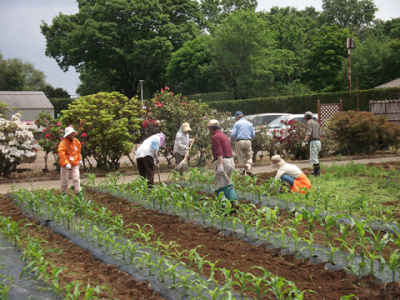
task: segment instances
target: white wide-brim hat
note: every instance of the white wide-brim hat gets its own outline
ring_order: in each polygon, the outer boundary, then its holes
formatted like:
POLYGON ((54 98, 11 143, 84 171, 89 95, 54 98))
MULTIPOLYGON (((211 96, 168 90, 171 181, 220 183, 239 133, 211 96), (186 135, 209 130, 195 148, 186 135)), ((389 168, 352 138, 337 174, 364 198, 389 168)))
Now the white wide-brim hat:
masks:
POLYGON ((182 130, 183 132, 192 131, 190 127, 190 124, 188 123, 183 123, 182 126, 182 130))
POLYGON ((68 136, 70 134, 74 132, 77 133, 79 132, 75 131, 73 127, 67 127, 65 130, 64 138, 68 136))
POLYGON ((279 155, 276 155, 272 156, 271 160, 271 164, 272 168, 277 169, 278 169, 283 165, 286 163, 279 155))

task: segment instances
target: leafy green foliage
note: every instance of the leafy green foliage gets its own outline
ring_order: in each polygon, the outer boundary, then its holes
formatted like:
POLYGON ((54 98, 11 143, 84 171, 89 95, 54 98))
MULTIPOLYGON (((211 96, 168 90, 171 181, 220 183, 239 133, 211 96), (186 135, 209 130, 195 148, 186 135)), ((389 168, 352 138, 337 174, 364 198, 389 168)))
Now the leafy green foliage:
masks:
POLYGON ((50 84, 47 84, 44 89, 43 91, 47 98, 70 98, 70 96, 67 91, 59 87, 57 88, 52 87, 50 84))
POLYGON ((207 45, 207 41, 210 39, 210 35, 203 35, 195 38, 194 40, 186 42, 182 47, 173 54, 167 68, 167 72, 166 77, 169 81, 180 93, 185 94, 204 93, 223 90, 225 89, 221 76, 212 64, 212 59, 210 51, 207 45))
POLYGON ((116 90, 130 98, 138 94, 140 88, 139 79, 145 80, 145 86, 153 90, 163 79, 165 72, 166 65, 173 51, 177 50, 184 43, 200 32, 196 23, 199 18, 199 4, 194 0, 178 0, 164 1, 142 0, 138 1, 120 0, 108 0, 92 1, 78 0, 79 12, 73 15, 65 15, 61 13, 54 18, 51 25, 44 22, 41 26, 41 31, 46 39, 46 55, 55 59, 62 70, 66 71, 71 66, 75 67, 77 71, 93 71, 94 77, 109 81, 107 87, 116 87, 116 90))
POLYGON ((312 46, 310 55, 307 63, 308 69, 305 83, 310 86, 313 90, 325 92, 330 91, 337 91, 344 90, 346 86, 343 86, 340 75, 343 62, 347 56, 346 40, 350 35, 349 29, 340 29, 335 25, 330 26, 324 25, 312 39, 312 46))
POLYGON ((233 93, 229 92, 221 92, 217 93, 213 93, 199 94, 195 94, 186 96, 188 100, 192 100, 205 102, 216 101, 232 100, 235 98, 234 97, 233 93))
POLYGON ((78 131, 83 132, 81 141, 82 145, 82 153, 83 159, 92 156, 96 160, 98 168, 118 168, 121 157, 130 153, 139 135, 140 121, 138 118, 140 114, 140 102, 137 97, 130 99, 116 92, 110 93, 100 93, 79 98, 69 105, 69 109, 63 112, 61 120, 64 124, 72 124, 78 131))
POLYGON ((46 84, 45 79, 46 77, 42 71, 35 69, 32 63, 27 62, 23 62, 22 59, 17 58, 3 59, 3 56, 0 51, 0 90, 5 91, 39 91, 44 89, 46 84))
POLYGON ((399 132, 400 134, 400 126, 387 122, 386 116, 381 116, 375 117, 372 113, 366 112, 349 111, 335 114, 331 119, 330 128, 335 133, 338 142, 339 150, 346 154, 365 153, 373 153, 378 150, 386 149, 391 146, 398 147, 400 144, 399 132))
MULTIPOLYGON (((341 98, 343 101, 343 110, 353 110, 357 109, 357 91, 347 92, 318 93, 310 95, 302 95, 262 98, 258 98, 242 100, 220 101, 206 102, 212 108, 224 111, 228 110, 232 113, 238 110, 244 111, 248 114, 256 114, 262 112, 279 112, 302 113, 308 111, 317 112, 317 101, 319 100, 323 103, 338 103, 341 98)), ((359 91, 359 95, 360 111, 369 111, 369 101, 372 100, 376 101, 385 100, 399 99, 400 95, 400 88, 388 88, 384 89, 375 89, 359 91)))

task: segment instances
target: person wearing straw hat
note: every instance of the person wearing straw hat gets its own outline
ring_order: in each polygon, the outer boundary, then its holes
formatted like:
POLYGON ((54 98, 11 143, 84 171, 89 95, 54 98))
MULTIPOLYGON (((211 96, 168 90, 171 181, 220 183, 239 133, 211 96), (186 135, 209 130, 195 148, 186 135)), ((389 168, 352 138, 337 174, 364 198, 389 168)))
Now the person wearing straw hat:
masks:
POLYGON ((165 145, 165 136, 162 132, 153 135, 143 141, 143 142, 137 150, 135 156, 140 176, 148 180, 148 185, 151 186, 154 184, 154 179, 155 167, 159 168, 157 161, 157 157, 159 150, 159 148, 165 145))
POLYGON ((58 147, 59 163, 60 167, 61 187, 61 193, 64 194, 68 191, 68 183, 70 176, 72 179, 75 191, 79 195, 81 190, 80 185, 80 176, 79 167, 82 163, 81 148, 81 143, 75 137, 77 133, 71 125, 65 129, 64 139, 60 143, 58 147))
MULTIPOLYGON (((310 191, 311 187, 311 184, 309 180, 302 170, 297 166, 286 162, 278 155, 274 155, 271 159, 271 165, 273 169, 277 169, 277 173, 274 179, 278 179, 282 182, 285 182, 290 185, 291 191, 295 193, 305 193, 305 189, 310 191)), ((273 187, 274 183, 270 186, 273 187)))
POLYGON ((318 158, 318 155, 321 150, 321 141, 322 131, 320 126, 317 122, 313 120, 313 115, 311 111, 307 111, 304 116, 306 120, 306 135, 301 147, 305 147, 307 142, 310 141, 310 163, 313 164, 314 170, 313 174, 316 178, 320 173, 320 166, 318 158))
POLYGON ((183 160, 187 153, 189 148, 189 144, 193 141, 189 138, 189 132, 191 132, 190 124, 188 123, 183 123, 180 128, 176 135, 175 144, 174 143, 173 153, 175 157, 176 165, 178 165, 183 160))
POLYGON ((252 164, 252 141, 255 136, 255 132, 252 123, 251 123, 245 119, 243 114, 240 110, 235 113, 235 117, 237 121, 234 125, 230 137, 235 141, 237 160, 238 158, 238 164, 240 168, 240 172, 244 174, 245 170, 250 172, 252 164))
MULTIPOLYGON (((212 145, 211 149, 214 160, 214 183, 216 192, 221 189, 232 184, 232 175, 235 168, 235 164, 233 158, 231 145, 228 137, 224 134, 221 131, 220 123, 214 119, 208 122, 208 128, 209 132, 212 136, 212 145)), ((232 205, 232 207, 236 207, 238 205, 236 201, 237 199, 236 193, 234 192, 231 199, 228 198, 232 205)), ((233 185, 232 187, 233 191, 234 191, 233 185)))

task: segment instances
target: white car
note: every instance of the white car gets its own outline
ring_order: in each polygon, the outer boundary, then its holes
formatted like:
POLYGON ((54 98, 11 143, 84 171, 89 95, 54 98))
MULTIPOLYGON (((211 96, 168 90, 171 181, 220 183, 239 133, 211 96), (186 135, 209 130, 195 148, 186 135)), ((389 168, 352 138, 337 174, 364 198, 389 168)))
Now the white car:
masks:
MULTIPOLYGON (((284 124, 286 122, 292 120, 299 121, 304 124, 306 124, 306 121, 304 117, 304 114, 292 114, 292 115, 280 117, 274 120, 270 123, 267 126, 269 130, 269 135, 272 136, 272 132, 276 130, 284 130, 288 129, 288 126, 284 124)), ((318 122, 318 114, 313 114, 313 120, 318 122)))
POLYGON ((263 114, 258 114, 248 115, 244 117, 249 121, 255 126, 259 126, 269 124, 278 118, 284 116, 289 116, 292 114, 286 113, 261 113, 263 114))

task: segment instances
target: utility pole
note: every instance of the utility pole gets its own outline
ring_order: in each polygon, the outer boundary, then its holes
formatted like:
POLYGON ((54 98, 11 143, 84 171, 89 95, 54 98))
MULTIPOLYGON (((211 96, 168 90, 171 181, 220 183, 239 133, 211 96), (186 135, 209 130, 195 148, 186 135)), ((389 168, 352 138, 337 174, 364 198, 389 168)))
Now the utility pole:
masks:
POLYGON ((348 37, 347 40, 346 47, 348 50, 348 91, 351 91, 351 70, 350 55, 351 49, 356 49, 354 38, 348 37))
POLYGON ((144 80, 139 80, 141 87, 141 105, 143 105, 143 84, 144 80))

